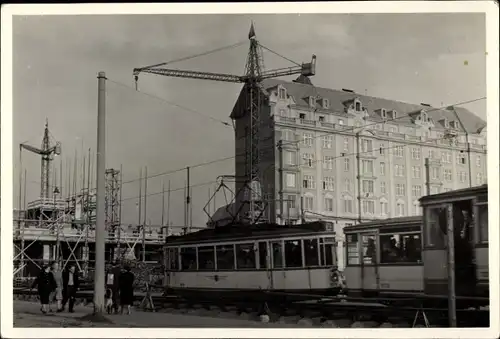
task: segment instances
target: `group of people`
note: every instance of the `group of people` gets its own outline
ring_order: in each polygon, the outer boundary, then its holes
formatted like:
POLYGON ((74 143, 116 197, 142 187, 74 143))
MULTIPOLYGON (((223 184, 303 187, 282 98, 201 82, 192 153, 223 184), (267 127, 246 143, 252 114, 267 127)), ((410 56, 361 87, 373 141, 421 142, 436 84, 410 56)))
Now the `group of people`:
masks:
POLYGON ((124 309, 127 308, 127 314, 131 314, 131 306, 134 300, 133 290, 134 290, 133 286, 135 277, 131 270, 130 266, 124 264, 123 269, 117 263, 113 263, 111 268, 107 270, 106 279, 106 307, 109 313, 113 312, 118 313, 120 304, 120 313, 123 313, 124 309))
POLYGON ((52 312, 50 305, 55 300, 57 303, 57 312, 63 312, 66 304, 69 300, 69 312, 74 313, 74 303, 76 294, 79 284, 79 279, 75 265, 70 265, 67 270, 61 271, 57 262, 54 262, 50 265, 44 265, 34 282, 32 288, 38 287, 38 292, 41 304, 41 312, 43 313, 52 312))
MULTIPOLYGON (((53 312, 50 305, 55 301, 57 305, 57 312, 64 312, 65 306, 69 301, 68 311, 73 314, 76 295, 79 285, 79 276, 74 265, 70 265, 66 270, 62 271, 56 261, 49 265, 44 265, 33 283, 32 288, 37 287, 41 305, 41 312, 45 314, 49 312, 53 312)), ((131 311, 131 307, 134 298, 133 293, 134 275, 131 271, 130 267, 126 265, 122 269, 118 264, 113 263, 112 268, 106 271, 106 293, 105 298, 109 300, 111 305, 105 305, 117 313, 120 305, 122 314, 125 307, 130 315, 131 311)))

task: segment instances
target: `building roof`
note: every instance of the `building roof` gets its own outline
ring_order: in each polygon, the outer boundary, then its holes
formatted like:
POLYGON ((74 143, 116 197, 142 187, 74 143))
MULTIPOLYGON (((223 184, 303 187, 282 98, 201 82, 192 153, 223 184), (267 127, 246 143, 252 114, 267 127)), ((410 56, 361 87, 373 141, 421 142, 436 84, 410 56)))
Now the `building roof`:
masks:
POLYGON ((362 223, 355 225, 348 226, 344 227, 344 231, 357 230, 367 228, 374 228, 388 226, 395 226, 400 225, 411 226, 416 224, 420 224, 422 221, 422 216, 406 216, 404 217, 399 217, 389 218, 381 220, 376 220, 362 223))
POLYGON ((459 200, 469 196, 475 197, 481 195, 485 195, 487 199, 488 189, 488 184, 483 184, 483 185, 471 187, 464 188, 450 191, 421 197, 419 200, 422 205, 431 204, 437 201, 441 201, 445 200, 448 201, 459 200))
MULTIPOLYGON (((478 133, 486 126, 486 122, 465 108, 459 107, 455 107, 448 109, 439 109, 423 105, 406 103, 398 101, 369 96, 353 92, 317 87, 301 79, 291 82, 275 79, 266 79, 262 83, 264 89, 269 90, 281 84, 287 90, 287 94, 292 96, 298 107, 310 108, 308 98, 311 96, 315 96, 328 99, 330 108, 326 111, 333 111, 337 114, 346 115, 345 110, 345 103, 358 98, 368 113, 371 120, 382 121, 382 119, 377 111, 385 108, 387 112, 395 110, 399 118, 393 121, 387 121, 390 123, 408 125, 413 125, 413 118, 407 115, 411 113, 417 113, 422 110, 426 110, 429 117, 433 119, 436 127, 444 129, 442 122, 443 117, 451 121, 457 121, 455 111, 465 128, 467 132, 473 134, 478 133)), ((322 109, 318 103, 317 109, 322 109)), ((459 125, 458 130, 463 130, 459 125)))

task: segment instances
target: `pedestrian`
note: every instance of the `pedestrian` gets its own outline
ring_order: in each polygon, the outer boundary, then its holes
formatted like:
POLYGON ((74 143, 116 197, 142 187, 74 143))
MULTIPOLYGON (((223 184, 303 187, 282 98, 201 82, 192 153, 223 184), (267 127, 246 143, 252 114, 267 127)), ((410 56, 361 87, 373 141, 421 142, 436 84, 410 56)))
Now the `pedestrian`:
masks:
POLYGON ((53 302, 55 298, 57 305, 57 312, 61 312, 62 310, 63 288, 63 279, 61 270, 60 270, 58 262, 53 262, 51 267, 51 271, 50 273, 52 276, 54 280, 55 284, 55 289, 52 294, 49 302, 53 302))
POLYGON ((113 309, 115 313, 118 313, 119 301, 120 287, 119 280, 120 282, 121 269, 119 265, 115 262, 113 262, 112 266, 107 273, 107 277, 106 282, 107 288, 111 290, 112 294, 113 309))
POLYGON ((131 306, 133 303, 134 296, 133 295, 133 291, 134 275, 131 271, 130 266, 126 265, 125 268, 125 272, 121 275, 120 280, 120 295, 121 309, 121 313, 123 313, 124 308, 127 307, 127 314, 131 314, 131 306))
POLYGON ((68 269, 69 270, 64 271, 63 276, 63 291, 62 312, 65 308, 65 304, 69 301, 69 305, 68 310, 70 313, 74 313, 74 304, 77 290, 79 286, 79 280, 75 265, 71 264, 68 269))
POLYGON ((38 292, 40 300, 41 306, 41 312, 45 314, 49 311, 49 300, 51 292, 55 290, 56 284, 53 277, 50 273, 50 266, 46 264, 42 268, 39 273, 32 286, 32 288, 38 287, 38 292))

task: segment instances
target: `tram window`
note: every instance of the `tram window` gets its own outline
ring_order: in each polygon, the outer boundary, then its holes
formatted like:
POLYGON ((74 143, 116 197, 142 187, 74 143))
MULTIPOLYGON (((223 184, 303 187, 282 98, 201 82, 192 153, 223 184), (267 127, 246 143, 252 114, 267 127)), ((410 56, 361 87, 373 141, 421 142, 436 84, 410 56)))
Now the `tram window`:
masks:
POLYGON ((346 234, 347 250, 347 258, 348 256, 347 264, 350 265, 358 265, 360 264, 359 257, 359 247, 358 234, 348 234, 347 236, 346 234))
POLYGON ((211 270, 215 269, 215 254, 214 247, 212 246, 206 246, 202 247, 198 247, 198 268, 201 270, 211 270))
POLYGON ((305 265, 306 267, 315 266, 319 266, 318 247, 318 239, 305 239, 304 242, 304 249, 305 265))
POLYGON ((444 247, 445 234, 447 227, 447 213, 446 209, 440 208, 433 208, 428 210, 428 219, 426 233, 426 242, 427 246, 436 247, 440 248, 444 247))
POLYGON ((178 249, 176 248, 169 248, 167 254, 168 252, 168 260, 167 267, 171 270, 178 270, 179 266, 178 263, 179 259, 178 254, 178 249))
POLYGON ((288 240, 286 241, 285 242, 285 264, 287 268, 293 268, 302 267, 302 250, 301 241, 299 240, 288 240))
POLYGON ((254 247, 254 243, 249 243, 247 244, 236 244, 236 253, 237 265, 237 269, 255 269, 256 265, 254 247))
POLYGON ((375 264, 376 262, 376 237, 371 235, 367 236, 362 236, 363 246, 363 263, 366 264, 375 264))
POLYGON ((185 248, 181 248, 180 252, 181 258, 181 270, 195 270, 197 269, 196 264, 196 248, 192 247, 183 247, 185 248))
POLYGON ((235 268, 234 265, 234 246, 232 245, 219 245, 221 246, 216 246, 217 256, 217 269, 220 270, 232 270, 235 268))
POLYGON ((259 242, 258 247, 259 252, 259 256, 260 268, 263 269, 270 268, 272 267, 268 267, 268 256, 267 243, 265 242, 259 242))
POLYGON ((332 243, 336 240, 333 238, 324 238, 326 239, 321 239, 320 244, 321 261, 323 266, 332 266, 335 264, 334 255, 334 249, 335 251, 334 243, 332 243))
POLYGON ((282 268, 283 266, 283 253, 282 242, 280 241, 278 242, 272 242, 271 244, 272 252, 273 264, 273 268, 282 268))
POLYGON ((479 238, 480 242, 488 242, 488 205, 479 205, 477 209, 478 217, 479 234, 479 238))
POLYGON ((421 263, 421 243, 420 234, 416 233, 417 234, 389 234, 380 236, 381 254, 381 263, 421 263))

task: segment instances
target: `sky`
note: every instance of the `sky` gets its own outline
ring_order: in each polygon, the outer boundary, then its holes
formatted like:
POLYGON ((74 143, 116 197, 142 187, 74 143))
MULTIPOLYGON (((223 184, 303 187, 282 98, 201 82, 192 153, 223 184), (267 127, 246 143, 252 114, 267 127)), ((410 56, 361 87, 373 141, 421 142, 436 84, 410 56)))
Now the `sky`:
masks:
MULTIPOLYGON (((67 196, 68 173, 73 171, 75 152, 81 174, 82 154, 96 151, 97 100, 97 73, 104 70, 108 79, 106 86, 106 167, 119 169, 123 165, 123 182, 138 179, 141 168, 147 166, 148 174, 153 175, 234 155, 234 131, 219 121, 227 121, 242 85, 236 84, 167 77, 144 74, 139 77, 139 92, 135 91, 132 73, 133 68, 160 63, 202 53, 221 47, 242 43, 235 47, 166 66, 173 68, 243 75, 248 47, 248 33, 251 21, 255 23, 257 37, 262 45, 296 62, 309 62, 312 54, 317 55, 317 72, 311 81, 318 86, 337 89, 346 88, 370 95, 412 103, 425 103, 435 106, 449 105, 486 96, 486 51, 484 14, 455 14, 351 14, 185 15, 18 16, 13 18, 13 94, 14 196, 18 197, 20 164, 18 146, 22 142, 40 147, 46 118, 53 138, 62 143, 62 155, 54 160, 56 170, 63 168, 62 193, 67 196)), ((146 222, 160 224, 162 216, 162 184, 172 189, 168 219, 175 225, 183 225, 183 190, 186 174, 182 171, 166 176, 159 176, 148 180, 147 193, 152 195, 147 200, 146 222)), ((233 174, 234 162, 231 159, 191 169, 191 185, 213 182, 221 174, 233 174)), ((27 171, 27 202, 40 195, 40 157, 23 150, 21 167, 27 171)), ((123 185, 122 223, 138 224, 139 180, 123 185)), ((193 187, 193 226, 204 226, 208 218, 202 210, 217 185, 213 183, 193 187)), ((265 70, 294 65, 264 49, 265 70)), ((486 100, 464 106, 486 121, 486 100)), ((211 210, 226 203, 222 194, 218 194, 211 210)), ((79 187, 83 179, 77 174, 79 187)), ((163 213, 167 221, 167 207, 163 213)))

